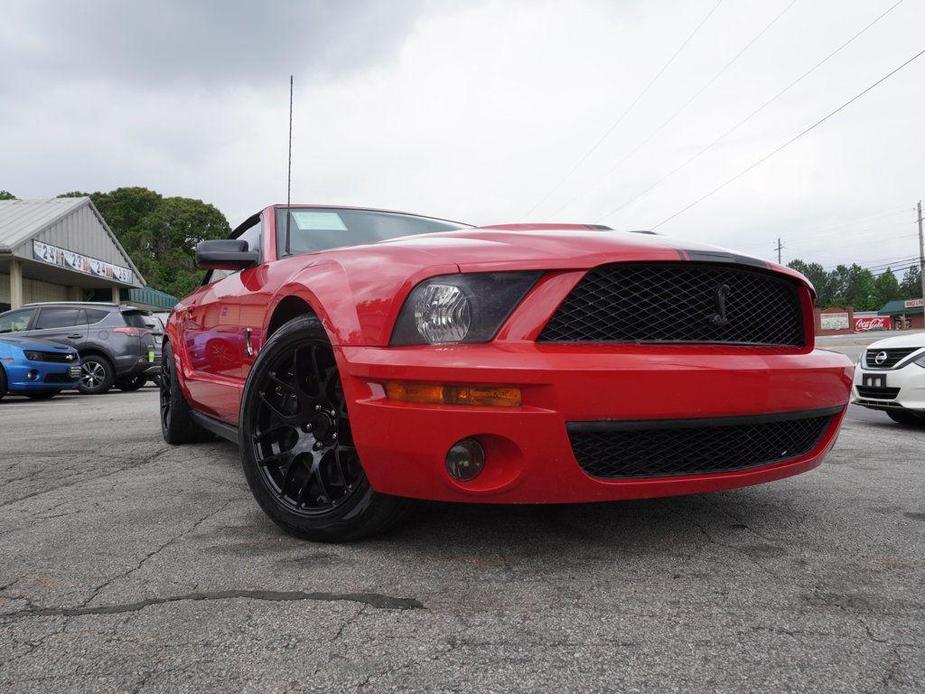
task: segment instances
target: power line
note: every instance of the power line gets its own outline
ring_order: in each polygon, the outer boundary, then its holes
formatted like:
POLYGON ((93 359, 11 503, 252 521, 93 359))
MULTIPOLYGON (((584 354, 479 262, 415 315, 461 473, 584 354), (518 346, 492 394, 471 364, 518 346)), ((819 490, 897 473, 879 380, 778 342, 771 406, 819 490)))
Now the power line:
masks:
POLYGON ((838 232, 862 222, 867 222, 872 220, 903 213, 908 213, 909 207, 900 208, 851 219, 834 224, 810 229, 808 233, 800 233, 797 240, 802 240, 806 238, 813 238, 838 232))
POLYGON ((670 116, 630 151, 620 156, 606 173, 599 177, 597 181, 589 187, 585 188, 576 195, 561 205, 550 214, 554 216, 588 194, 614 173, 622 162, 630 158, 638 152, 666 127, 718 79, 753 45, 795 4, 798 0, 792 0, 789 4, 768 23, 730 60, 716 73, 695 93, 670 116))
POLYGON ((901 4, 904 0, 899 0, 837 48, 798 77, 753 111, 698 152, 657 180, 647 188, 629 200, 612 209, 603 216, 607 218, 619 212, 644 196, 679 171, 685 168, 694 161, 731 135, 770 105, 834 57, 901 4))
MULTIPOLYGON (((908 212, 908 207, 873 214, 844 221, 836 225, 825 226, 814 229, 812 233, 805 234, 797 232, 792 232, 798 234, 797 241, 801 241, 808 238, 814 238, 836 232, 861 222, 896 214, 908 212)), ((765 247, 766 242, 761 242, 736 246, 739 248, 745 250, 765 247)), ((864 229, 858 231, 872 231, 869 229, 864 229)))
POLYGON ((536 203, 531 207, 526 216, 530 215, 560 189, 561 187, 594 152, 598 149, 614 130, 629 114, 655 83, 674 61, 683 50, 720 6, 724 0, 718 0, 714 5, 656 74, 617 119, 607 129, 599 138, 579 159, 558 183, 536 203))
MULTIPOLYGON (((881 270, 871 271, 871 273, 874 277, 878 277, 886 273, 888 269, 895 276, 903 276, 910 269, 919 267, 919 261, 917 258, 915 262, 904 266, 898 266, 894 268, 885 268, 881 270)), ((866 269, 870 268, 863 268, 866 269)))
POLYGON ((879 270, 884 271, 888 269, 894 269, 905 263, 909 263, 918 260, 917 256, 913 257, 909 257, 899 259, 889 262, 865 266, 871 271, 879 270))
POLYGON ((925 53, 925 48, 869 86, 825 116, 758 160, 754 163, 734 176, 678 211, 653 226, 653 230, 682 214, 727 186, 763 163, 767 160, 819 126, 895 74, 910 64, 925 53))

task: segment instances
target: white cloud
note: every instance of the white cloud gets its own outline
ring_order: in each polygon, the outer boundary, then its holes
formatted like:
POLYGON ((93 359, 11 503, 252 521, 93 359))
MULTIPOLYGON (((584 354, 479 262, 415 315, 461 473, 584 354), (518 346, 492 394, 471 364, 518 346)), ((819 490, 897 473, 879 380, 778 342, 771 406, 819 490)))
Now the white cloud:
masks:
MULTIPOLYGON (((337 3, 341 11, 287 17, 284 11, 250 26, 248 13, 198 13, 195 26, 165 44, 176 54, 157 67, 157 34, 190 17, 182 11, 153 24, 136 52, 131 32, 89 51, 80 32, 53 31, 54 51, 34 33, 42 17, 23 5, 7 24, 4 63, 18 68, 0 104, 0 131, 6 141, 0 164, 0 186, 26 197, 137 184, 215 202, 233 222, 284 196, 288 73, 296 74, 293 196, 295 200, 392 207, 481 223, 522 220, 624 110, 714 3, 523 1, 466 3, 337 3), (273 43, 275 25, 289 41, 306 39, 287 52, 273 43)), ((839 55, 716 148, 610 219, 601 215, 631 198, 737 122, 893 3, 798 2, 713 85, 634 156, 626 156, 789 3, 789 1, 723 3, 675 62, 589 160, 532 217, 605 223, 621 228, 650 227, 731 177, 920 50, 925 7, 908 0, 839 55)), ((778 155, 660 229, 665 233, 769 256, 778 235, 786 243, 785 260, 798 256, 826 264, 908 257, 915 252, 912 204, 925 194, 920 168, 925 148, 918 133, 925 114, 925 57, 778 155), (873 220, 853 220, 892 211, 873 220)), ((136 33, 143 18, 123 9, 118 21, 136 33)))

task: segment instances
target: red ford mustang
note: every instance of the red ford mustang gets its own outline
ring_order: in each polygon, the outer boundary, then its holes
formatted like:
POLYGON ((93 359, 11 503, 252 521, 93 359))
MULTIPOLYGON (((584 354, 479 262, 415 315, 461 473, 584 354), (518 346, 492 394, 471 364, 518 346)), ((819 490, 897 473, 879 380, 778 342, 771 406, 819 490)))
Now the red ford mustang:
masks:
POLYGON ((286 531, 308 539, 338 541, 378 532, 398 522, 412 499, 497 503, 587 502, 710 492, 780 479, 816 467, 834 443, 849 395, 853 365, 842 355, 814 348, 813 290, 804 277, 786 268, 732 253, 644 233, 618 232, 596 225, 529 224, 480 227, 396 212, 314 206, 272 206, 248 219, 226 240, 201 242, 196 262, 210 271, 202 287, 177 304, 167 325, 161 383, 161 423, 168 443, 198 442, 216 433, 238 443, 247 480, 260 506, 286 531))

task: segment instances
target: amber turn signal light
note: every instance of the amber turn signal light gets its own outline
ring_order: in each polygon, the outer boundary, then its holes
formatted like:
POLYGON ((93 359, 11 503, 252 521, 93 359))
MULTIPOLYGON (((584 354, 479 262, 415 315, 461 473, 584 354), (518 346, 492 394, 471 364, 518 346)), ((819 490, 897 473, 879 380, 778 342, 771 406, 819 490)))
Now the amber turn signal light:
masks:
POLYGON ((385 393, 390 400, 418 403, 483 406, 494 407, 516 407, 522 404, 520 388, 507 386, 452 385, 390 382, 385 384, 385 393))

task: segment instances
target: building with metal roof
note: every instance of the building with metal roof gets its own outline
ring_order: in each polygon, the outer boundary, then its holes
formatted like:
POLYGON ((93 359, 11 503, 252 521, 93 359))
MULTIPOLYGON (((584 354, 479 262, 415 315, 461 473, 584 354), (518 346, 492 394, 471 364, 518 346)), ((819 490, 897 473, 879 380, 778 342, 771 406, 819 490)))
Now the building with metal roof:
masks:
MULTIPOLYGON (((141 290, 146 283, 134 263, 88 197, 0 201, 0 310, 17 307, 25 303, 103 298, 108 301, 119 301, 123 290, 141 290)), ((167 300, 158 297, 157 306, 167 300)))
POLYGON ((911 298, 909 299, 897 299, 890 301, 881 308, 877 313, 881 316, 890 316, 893 322, 894 327, 917 329, 925 328, 925 316, 922 315, 925 310, 925 301, 921 298, 911 298))

